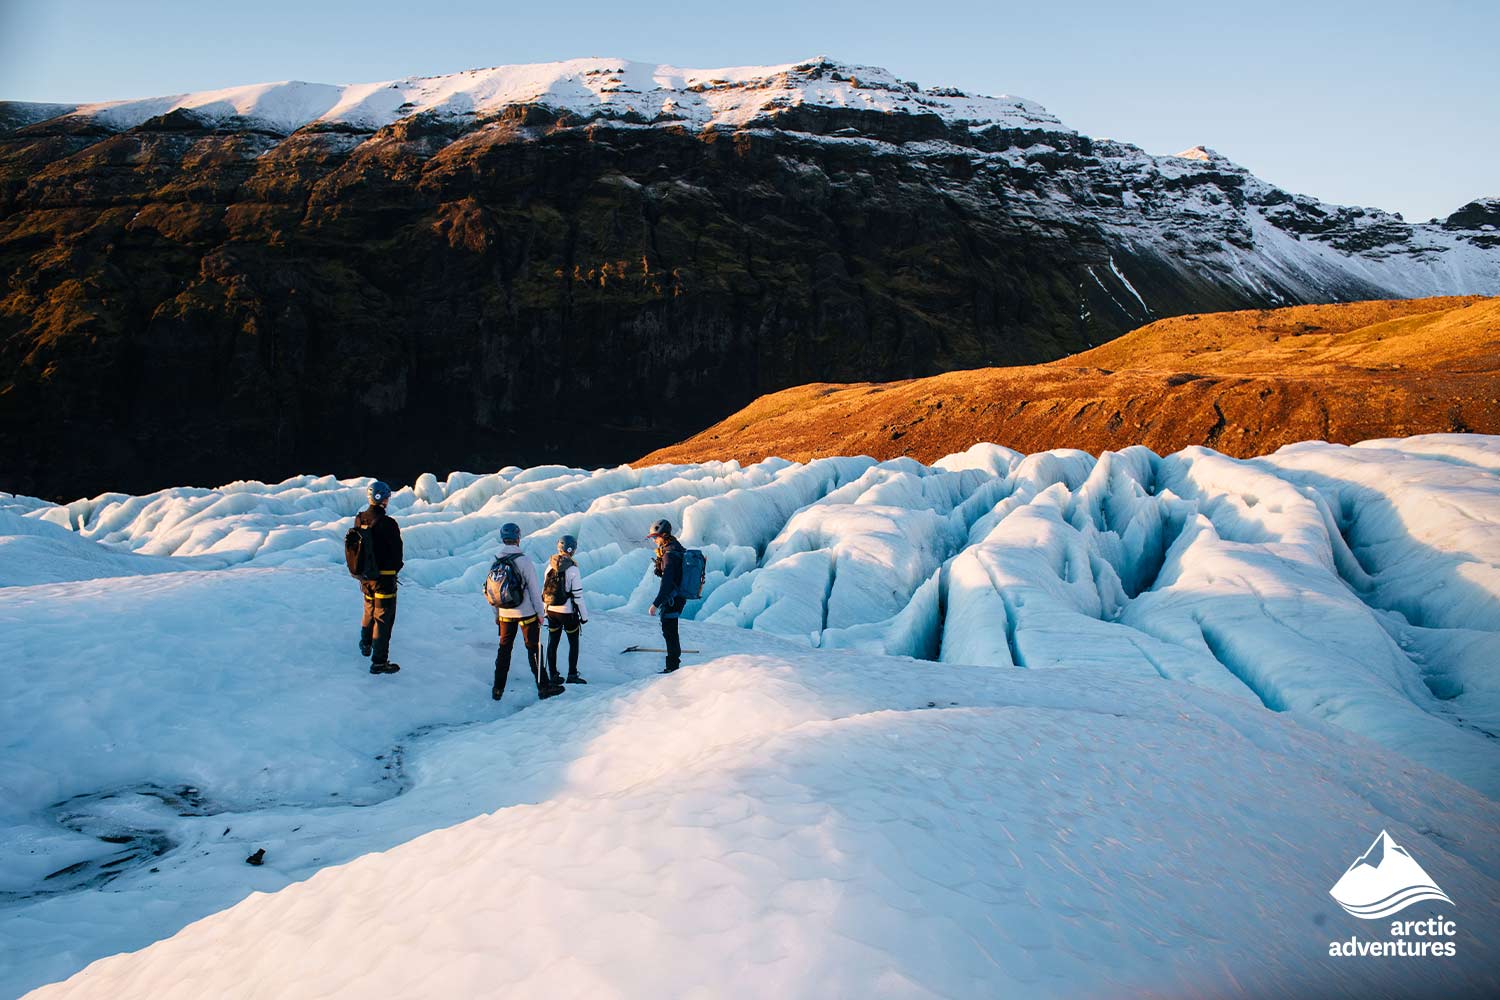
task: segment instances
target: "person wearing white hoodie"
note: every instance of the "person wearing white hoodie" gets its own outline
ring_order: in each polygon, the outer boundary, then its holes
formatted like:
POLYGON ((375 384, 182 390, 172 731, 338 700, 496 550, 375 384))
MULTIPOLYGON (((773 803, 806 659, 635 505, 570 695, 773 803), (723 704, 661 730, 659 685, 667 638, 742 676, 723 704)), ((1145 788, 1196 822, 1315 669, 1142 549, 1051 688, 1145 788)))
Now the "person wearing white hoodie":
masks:
POLYGON ((499 637, 491 699, 500 701, 506 685, 513 647, 518 632, 524 641, 540 698, 548 698, 564 690, 561 684, 554 685, 546 675, 540 654, 540 620, 544 612, 542 593, 535 565, 520 547, 521 530, 516 523, 506 523, 500 528, 501 545, 486 581, 486 596, 495 607, 499 637), (514 607, 504 607, 495 593, 494 578, 503 563, 508 562, 521 586, 520 601, 514 607))
POLYGON ((550 679, 554 686, 562 683, 557 667, 557 655, 561 638, 566 633, 568 640, 568 667, 567 684, 587 684, 577 671, 582 627, 589 617, 583 599, 581 573, 574 559, 578 541, 573 535, 562 535, 558 542, 557 553, 550 559, 543 586, 548 633, 547 660, 550 679))

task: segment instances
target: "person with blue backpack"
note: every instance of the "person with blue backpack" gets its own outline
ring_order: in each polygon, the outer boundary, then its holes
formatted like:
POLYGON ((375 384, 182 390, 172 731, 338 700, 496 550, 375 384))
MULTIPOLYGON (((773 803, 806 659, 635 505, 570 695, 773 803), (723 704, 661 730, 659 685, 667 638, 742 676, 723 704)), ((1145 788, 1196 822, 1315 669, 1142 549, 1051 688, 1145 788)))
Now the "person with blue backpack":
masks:
POLYGON ((368 508, 356 515, 354 525, 345 535, 345 553, 348 570, 360 583, 364 604, 359 643, 361 655, 370 658, 369 673, 378 675, 399 672, 399 665, 389 661, 390 640, 396 617, 398 574, 404 564, 403 544, 399 527, 385 510, 393 491, 387 483, 377 480, 367 488, 368 508))
POLYGON ((670 674, 679 669, 682 657, 679 630, 680 617, 688 599, 682 592, 684 547, 672 533, 672 526, 668 520, 662 519, 653 523, 648 539, 657 541, 653 567, 655 575, 662 579, 649 613, 659 617, 666 650, 665 666, 661 673, 670 674))
POLYGON ((549 698, 566 690, 561 683, 554 684, 547 675, 540 653, 540 621, 544 611, 544 603, 535 565, 520 547, 521 531, 518 524, 508 523, 501 526, 500 535, 502 543, 484 583, 484 595, 495 610, 499 639, 492 689, 492 700, 500 701, 506 686, 513 647, 519 632, 527 651, 539 698, 549 698))

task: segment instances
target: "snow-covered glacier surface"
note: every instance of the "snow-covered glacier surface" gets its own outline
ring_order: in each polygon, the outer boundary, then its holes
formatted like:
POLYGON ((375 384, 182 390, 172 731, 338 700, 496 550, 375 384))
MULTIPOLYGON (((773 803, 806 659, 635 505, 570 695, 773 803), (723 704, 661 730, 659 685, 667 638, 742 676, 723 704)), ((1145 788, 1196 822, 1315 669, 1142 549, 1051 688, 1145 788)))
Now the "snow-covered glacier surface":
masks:
POLYGON ((43 996, 679 995, 696 989, 731 995, 1402 995, 1417 990, 1493 991, 1500 953, 1500 439, 1451 434, 1338 447, 1314 442, 1243 462, 1210 451, 1022 454, 987 445, 933 464, 848 458, 581 471, 558 467, 422 478, 392 498, 408 553, 390 677, 370 677, 354 649, 359 597, 341 566, 341 537, 368 481, 310 477, 53 504, 0 496, 0 995, 66 979, 43 996), (539 705, 521 675, 499 705, 488 700, 494 629, 478 589, 501 523, 515 520, 538 559, 571 532, 596 613, 584 635, 584 687, 539 705), (1455 903, 1458 955, 1448 960, 1329 958, 1328 941, 1371 934, 1326 893, 1382 828, 1412 853, 1455 903), (670 678, 625 645, 656 645, 646 526, 664 516, 709 557, 709 586, 683 626, 688 667, 670 678))

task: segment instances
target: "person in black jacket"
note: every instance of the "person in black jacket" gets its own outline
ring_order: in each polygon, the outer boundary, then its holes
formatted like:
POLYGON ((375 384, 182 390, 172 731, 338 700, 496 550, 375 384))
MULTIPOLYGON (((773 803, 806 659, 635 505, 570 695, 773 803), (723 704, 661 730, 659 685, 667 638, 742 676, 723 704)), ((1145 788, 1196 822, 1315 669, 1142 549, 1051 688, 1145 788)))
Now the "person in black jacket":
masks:
POLYGON ((687 602, 686 598, 680 595, 683 566, 683 545, 673 536, 670 522, 664 519, 655 522, 648 537, 657 541, 653 572, 662 579, 658 593, 650 608, 650 615, 659 615, 666 648, 666 661, 662 674, 669 674, 679 669, 681 661, 681 647, 679 633, 680 616, 687 602))
POLYGON ((361 581, 364 603, 359 647, 361 654, 371 658, 370 674, 385 674, 399 672, 399 665, 389 662, 389 644, 396 617, 398 574, 404 564, 402 539, 398 525, 385 511, 392 489, 382 481, 375 481, 368 489, 369 507, 355 516, 355 528, 368 530, 379 579, 361 581))

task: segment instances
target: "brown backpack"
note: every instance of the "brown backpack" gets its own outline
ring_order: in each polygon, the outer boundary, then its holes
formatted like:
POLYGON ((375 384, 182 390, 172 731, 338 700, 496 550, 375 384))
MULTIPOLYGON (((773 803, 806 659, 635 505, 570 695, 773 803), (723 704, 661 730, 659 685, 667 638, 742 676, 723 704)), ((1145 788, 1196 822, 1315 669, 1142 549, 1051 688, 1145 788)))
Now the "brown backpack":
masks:
POLYGON ((566 582, 567 570, 577 564, 572 559, 559 553, 551 559, 543 582, 542 593, 544 604, 549 607, 564 606, 571 596, 568 592, 566 582))

